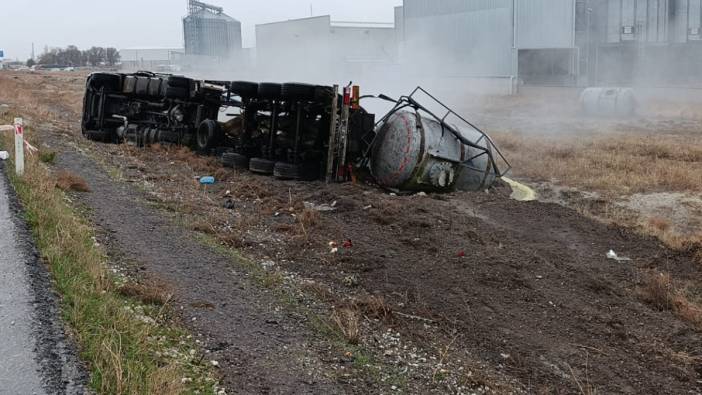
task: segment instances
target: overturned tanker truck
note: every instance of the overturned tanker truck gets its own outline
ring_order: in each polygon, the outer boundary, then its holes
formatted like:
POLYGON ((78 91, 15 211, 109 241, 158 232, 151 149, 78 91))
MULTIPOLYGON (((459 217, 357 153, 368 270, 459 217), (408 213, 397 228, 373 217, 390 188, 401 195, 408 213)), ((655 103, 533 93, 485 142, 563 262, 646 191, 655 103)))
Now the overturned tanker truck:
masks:
POLYGON ((488 136, 421 88, 396 100, 384 95, 360 97, 358 87, 345 87, 341 96, 338 87, 293 83, 265 83, 199 80, 175 75, 138 72, 131 74, 94 73, 87 78, 82 121, 82 135, 91 140, 108 143, 130 143, 141 147, 153 144, 174 144, 187 146, 204 155, 218 155, 225 166, 290 180, 307 180, 324 179, 328 182, 347 181, 364 177, 371 178, 382 187, 397 191, 424 191, 447 192, 457 190, 473 191, 487 189, 510 169, 510 165, 488 136), (375 116, 361 107, 360 102, 372 98, 394 102, 393 108, 377 122, 375 116), (430 102, 431 109, 418 101, 420 96, 430 102))

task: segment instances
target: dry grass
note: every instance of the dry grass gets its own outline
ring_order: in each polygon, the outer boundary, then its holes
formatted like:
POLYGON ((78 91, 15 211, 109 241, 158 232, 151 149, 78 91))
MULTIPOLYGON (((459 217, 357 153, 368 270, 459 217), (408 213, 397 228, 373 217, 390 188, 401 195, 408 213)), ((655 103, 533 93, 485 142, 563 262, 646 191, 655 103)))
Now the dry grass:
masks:
POLYGON ((386 304, 385 300, 382 296, 372 295, 368 295, 353 301, 353 305, 365 315, 370 318, 377 319, 384 321, 390 318, 392 314, 392 309, 386 304))
MULTIPOLYGON (((682 251, 691 252, 695 259, 701 262, 702 252, 702 232, 698 232, 682 234, 678 233, 673 227, 673 225, 669 220, 658 217, 653 217, 643 223, 638 225, 639 231, 644 234, 656 237, 660 240, 667 246, 678 251, 682 251)), ((625 222, 623 225, 627 225, 625 222)))
POLYGON ((84 84, 69 83, 77 78, 84 81, 83 75, 75 73, 71 74, 65 74, 57 73, 50 76, 24 73, 3 72, 0 76, 0 100, 13 106, 22 108, 25 115, 46 121, 65 121, 75 118, 82 105, 84 90, 84 84), (60 87, 44 82, 48 78, 62 82, 60 87))
POLYGON ((661 310, 670 310, 681 319, 692 324, 701 329, 702 329, 702 306, 690 300, 684 289, 677 287, 669 273, 650 273, 641 288, 642 298, 648 303, 661 310))
POLYGON ((152 282, 152 283, 141 284, 137 283, 127 283, 117 288, 117 291, 120 295, 138 300, 142 303, 148 305, 166 305, 170 299, 172 295, 165 287, 152 282))
POLYGON ((629 193, 662 191, 673 192, 702 192, 702 135, 646 134, 635 132, 620 132, 605 134, 595 134, 584 136, 538 135, 500 132, 493 133, 493 137, 514 166, 515 175, 545 181, 557 180, 560 184, 602 192, 629 193))
MULTIPOLYGON (((36 156, 28 156, 23 178, 11 177, 12 183, 23 205, 28 223, 32 228, 37 246, 50 269, 56 289, 61 296, 63 317, 72 330, 72 334, 79 346, 81 358, 86 362, 91 372, 90 385, 96 393, 117 394, 156 393, 173 394, 186 392, 179 379, 192 374, 191 367, 186 367, 186 361, 156 356, 169 348, 181 349, 182 354, 187 354, 188 345, 179 346, 184 334, 177 329, 164 324, 159 310, 153 312, 155 322, 146 322, 125 306, 129 305, 140 306, 146 315, 149 307, 137 303, 142 298, 163 303, 163 296, 146 289, 124 288, 123 292, 135 294, 135 299, 123 297, 118 291, 106 265, 106 258, 93 241, 94 233, 90 226, 67 205, 62 192, 56 189, 56 180, 36 156), (157 342, 157 338, 166 339, 163 343, 157 342)), ((203 380, 191 385, 206 394, 208 387, 203 380)), ((8 139, 1 139, 0 144, 8 147, 8 139)), ((27 133, 31 138, 31 128, 27 133)))
POLYGON ((320 213, 315 210, 306 208, 300 213, 298 217, 299 221, 305 229, 309 229, 313 227, 319 223, 320 217, 320 213))
POLYGON ((358 344, 360 339, 360 314, 358 310, 350 307, 341 307, 339 308, 335 308, 332 313, 332 320, 336 327, 350 344, 358 344))
POLYGON ((63 170, 56 173, 56 187, 64 191, 87 192, 91 191, 88 185, 84 179, 78 175, 75 174, 68 171, 63 170))
MULTIPOLYGON (((674 124, 656 134, 620 125, 607 132, 589 131, 584 134, 529 134, 497 132, 492 135, 513 165, 515 176, 599 193, 606 200, 638 193, 675 192, 697 195, 702 193, 702 134, 688 127, 678 130, 674 124)), ((679 250, 685 250, 702 245, 702 233, 681 232, 669 219, 658 217, 640 220, 630 212, 623 216, 615 204, 608 204, 606 209, 589 214, 594 217, 635 229, 644 234, 657 237, 669 247, 679 250)))
POLYGON ((670 221, 664 218, 658 217, 653 217, 648 220, 648 226, 649 226, 653 229, 659 232, 664 232, 669 231, 672 225, 670 221))
POLYGON ((192 223, 190 227, 192 230, 206 234, 212 235, 217 233, 217 232, 213 225, 205 220, 197 220, 192 223))

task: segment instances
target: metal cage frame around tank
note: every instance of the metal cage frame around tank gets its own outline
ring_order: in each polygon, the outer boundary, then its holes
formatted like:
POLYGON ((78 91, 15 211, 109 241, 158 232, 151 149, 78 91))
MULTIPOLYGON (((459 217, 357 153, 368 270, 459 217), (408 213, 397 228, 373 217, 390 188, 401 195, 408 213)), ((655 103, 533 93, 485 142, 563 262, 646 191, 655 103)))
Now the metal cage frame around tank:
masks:
MULTIPOLYGON (((466 146, 482 151, 478 154, 459 163, 474 170, 481 171, 483 169, 474 169, 467 164, 484 155, 488 156, 495 177, 503 177, 512 169, 511 165, 491 138, 485 132, 469 121, 467 120, 420 86, 414 89, 410 95, 402 96, 396 100, 389 97, 383 94, 377 96, 363 96, 362 98, 378 98, 395 103, 394 107, 376 123, 376 130, 379 125, 383 124, 393 115, 403 109, 410 107, 415 109, 415 111, 422 111, 429 115, 442 125, 442 137, 446 129, 466 146), (452 115, 469 126, 481 136, 478 140, 472 141, 465 137, 460 130, 456 129, 446 122, 446 119, 452 115), (448 112, 442 117, 440 117, 430 110, 418 102, 414 98, 418 93, 422 93, 444 108, 448 112), (506 167, 505 171, 500 171, 495 157, 493 153, 493 148, 506 167), (484 140, 487 142, 485 147, 478 145, 484 140)), ((362 139, 368 143, 368 147, 364 155, 363 164, 367 164, 370 158, 370 154, 377 138, 377 134, 375 130, 370 133, 374 136, 370 140, 367 135, 362 139)), ((485 178, 491 174, 488 171, 485 178)))

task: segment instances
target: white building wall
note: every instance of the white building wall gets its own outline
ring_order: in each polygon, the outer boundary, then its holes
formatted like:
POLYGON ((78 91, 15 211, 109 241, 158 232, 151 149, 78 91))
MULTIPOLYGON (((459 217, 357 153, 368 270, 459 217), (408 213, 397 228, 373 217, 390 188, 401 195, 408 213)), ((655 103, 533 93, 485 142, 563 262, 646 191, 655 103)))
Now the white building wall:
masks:
POLYGON ((513 74, 512 10, 508 7, 503 7, 454 13, 438 12, 431 16, 411 17, 417 11, 409 9, 406 2, 405 41, 404 62, 413 62, 417 66, 435 70, 445 75, 458 76, 508 76, 513 74))
POLYGON ((332 22, 329 16, 322 16, 260 25, 256 26, 256 68, 263 77, 275 80, 303 80, 328 84, 332 81, 339 81, 356 77, 360 70, 367 69, 369 64, 390 63, 397 61, 398 47, 395 29, 391 24, 358 23, 346 22, 332 22))
POLYGON ((575 0, 516 0, 516 35, 517 47, 521 49, 567 48, 574 48, 575 16, 575 0))
POLYGON ((256 41, 257 67, 264 69, 280 69, 285 65, 291 68, 296 67, 300 64, 307 64, 311 67, 322 68, 330 63, 330 50, 331 46, 329 34, 330 22, 330 16, 322 16, 260 25, 256 25, 256 41))

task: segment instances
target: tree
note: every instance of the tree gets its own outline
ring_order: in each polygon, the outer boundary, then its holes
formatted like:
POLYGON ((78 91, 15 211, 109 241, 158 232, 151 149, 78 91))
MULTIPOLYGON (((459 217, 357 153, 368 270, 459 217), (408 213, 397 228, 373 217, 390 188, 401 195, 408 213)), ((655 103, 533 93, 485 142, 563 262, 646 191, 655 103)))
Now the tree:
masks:
POLYGON ((63 51, 64 57, 64 61, 61 63, 63 64, 75 67, 78 67, 84 65, 82 52, 74 45, 70 45, 63 51))
POLYGON ((55 48, 50 49, 46 49, 44 53, 40 55, 38 63, 42 65, 54 65, 59 63, 59 50, 55 48))
POLYGON ((97 66, 106 61, 106 50, 101 47, 91 47, 91 48, 83 52, 84 57, 87 64, 93 66, 97 66))
POLYGON ((30 58, 30 59, 27 60, 26 65, 26 66, 31 68, 32 67, 36 64, 35 60, 30 58))
POLYGON ((105 58, 107 65, 111 66, 115 66, 120 61, 121 57, 117 49, 111 47, 107 47, 105 51, 105 58))

